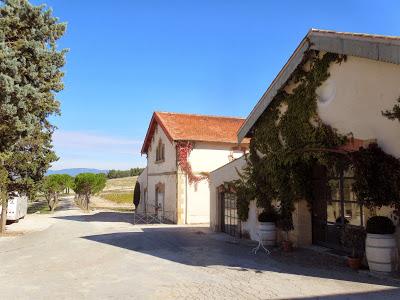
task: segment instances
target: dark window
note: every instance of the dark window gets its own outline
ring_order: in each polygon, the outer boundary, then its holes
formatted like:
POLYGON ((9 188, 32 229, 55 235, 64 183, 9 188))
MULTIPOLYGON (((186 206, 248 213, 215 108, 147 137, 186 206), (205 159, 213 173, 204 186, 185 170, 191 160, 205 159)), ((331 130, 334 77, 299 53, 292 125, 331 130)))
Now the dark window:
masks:
POLYGON ((160 162, 165 160, 165 146, 160 139, 157 146, 156 151, 156 162, 160 162))
POLYGON ((353 175, 351 169, 348 171, 342 171, 336 174, 332 174, 328 175, 326 171, 320 174, 321 176, 315 178, 314 183, 313 218, 313 242, 325 246, 337 249, 344 250, 341 238, 344 227, 344 225, 349 224, 357 226, 364 226, 363 207, 358 204, 354 192, 352 191, 353 175))

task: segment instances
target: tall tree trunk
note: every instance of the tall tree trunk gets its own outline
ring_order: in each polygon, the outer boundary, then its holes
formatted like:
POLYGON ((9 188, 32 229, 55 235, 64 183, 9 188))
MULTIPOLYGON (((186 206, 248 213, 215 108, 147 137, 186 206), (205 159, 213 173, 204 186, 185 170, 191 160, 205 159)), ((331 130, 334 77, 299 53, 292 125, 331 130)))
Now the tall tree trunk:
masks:
POLYGON ((85 196, 85 200, 86 204, 85 202, 86 210, 89 210, 89 206, 90 194, 88 194, 85 196))
POLYGON ((49 209, 50 211, 51 209, 51 199, 52 199, 50 194, 46 194, 45 198, 47 202, 49 209))
POLYGON ((2 205, 1 217, 0 222, 0 233, 1 235, 5 233, 7 217, 8 200, 7 193, 3 188, 0 192, 0 196, 2 205))
POLYGON ((4 167, 4 160, 5 159, 1 158, 0 165, 0 200, 2 205, 2 209, 0 217, 0 235, 4 234, 5 233, 7 217, 8 199, 8 173, 4 167))
POLYGON ((55 212, 54 211, 58 204, 58 195, 56 192, 54 195, 53 201, 53 205, 51 209, 51 212, 55 212))
POLYGON ((77 202, 78 206, 82 209, 84 209, 84 199, 83 195, 79 194, 77 197, 77 202))
POLYGON ((54 210, 55 202, 55 198, 56 196, 55 195, 57 194, 53 193, 51 194, 50 195, 48 201, 49 210, 52 212, 54 210))

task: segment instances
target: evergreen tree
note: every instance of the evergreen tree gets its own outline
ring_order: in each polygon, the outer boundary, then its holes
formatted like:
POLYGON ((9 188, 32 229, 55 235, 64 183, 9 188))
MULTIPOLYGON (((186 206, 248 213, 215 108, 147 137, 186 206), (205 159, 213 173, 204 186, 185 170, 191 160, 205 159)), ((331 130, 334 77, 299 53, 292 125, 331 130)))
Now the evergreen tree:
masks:
POLYGON ((97 174, 91 173, 82 173, 77 175, 74 179, 74 186, 73 188, 76 194, 76 199, 80 207, 88 211, 89 207, 90 197, 100 192, 105 188, 106 182, 106 175, 101 173, 97 174))
POLYGON ((54 211, 58 204, 60 195, 62 193, 73 185, 73 179, 70 175, 66 174, 53 174, 44 178, 42 186, 42 191, 45 197, 49 207, 50 211, 54 211))
POLYGON ((65 33, 66 23, 59 23, 57 18, 52 16, 52 11, 42 6, 32 6, 28 0, 0 0, 0 144, 0 186, 3 210, 0 225, 0 233, 4 232, 5 227, 8 193, 16 191, 25 191, 34 185, 43 175, 51 163, 57 158, 51 148, 51 137, 55 127, 47 120, 50 115, 60 113, 59 104, 54 95, 63 89, 62 79, 63 75, 61 69, 65 63, 65 56, 66 50, 59 51, 56 46, 56 42, 65 33))

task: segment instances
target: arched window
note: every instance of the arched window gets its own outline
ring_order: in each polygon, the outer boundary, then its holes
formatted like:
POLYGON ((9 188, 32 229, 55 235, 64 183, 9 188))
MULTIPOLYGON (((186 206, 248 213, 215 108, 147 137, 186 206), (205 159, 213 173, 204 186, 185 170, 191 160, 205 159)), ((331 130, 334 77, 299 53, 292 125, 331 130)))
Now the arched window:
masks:
POLYGON ((160 139, 157 146, 156 151, 156 162, 163 162, 165 159, 165 144, 162 143, 161 139, 160 139))
POLYGON ((161 211, 159 210, 164 211, 164 207, 165 185, 162 183, 158 183, 155 187, 155 206, 156 212, 161 211))

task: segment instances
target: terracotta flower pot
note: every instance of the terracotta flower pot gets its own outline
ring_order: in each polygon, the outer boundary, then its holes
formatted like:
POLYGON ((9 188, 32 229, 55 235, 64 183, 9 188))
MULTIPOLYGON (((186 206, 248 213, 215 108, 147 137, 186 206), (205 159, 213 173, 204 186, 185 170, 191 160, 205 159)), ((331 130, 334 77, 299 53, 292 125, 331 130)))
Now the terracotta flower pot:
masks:
POLYGON ((285 240, 283 241, 282 242, 282 248, 284 252, 291 252, 293 249, 293 245, 291 241, 285 240))
POLYGON ((351 269, 356 270, 360 269, 361 265, 361 258, 359 258, 347 257, 347 261, 348 265, 351 269))

